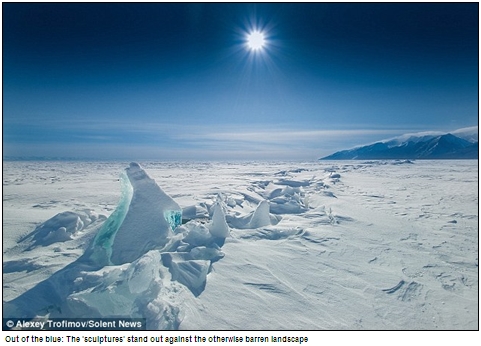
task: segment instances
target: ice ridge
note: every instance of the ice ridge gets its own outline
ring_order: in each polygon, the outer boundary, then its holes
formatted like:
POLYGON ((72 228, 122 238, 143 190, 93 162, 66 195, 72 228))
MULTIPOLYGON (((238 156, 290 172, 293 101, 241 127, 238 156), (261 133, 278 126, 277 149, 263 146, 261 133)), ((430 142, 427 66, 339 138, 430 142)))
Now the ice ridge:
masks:
POLYGON ((173 234, 173 230, 182 223, 182 209, 170 196, 166 194, 138 163, 132 162, 121 176, 121 199, 116 209, 102 227, 94 240, 89 259, 99 265, 115 265, 132 262, 154 248, 162 248, 168 243, 173 234))
POLYGON ((145 171, 138 163, 132 162, 125 171, 133 190, 133 193, 128 210, 122 223, 116 233, 111 249, 110 263, 115 264, 120 264, 132 262, 140 257, 151 249, 162 247, 166 245, 173 234, 173 229, 181 224, 182 216, 182 209, 171 197, 167 195, 145 171))

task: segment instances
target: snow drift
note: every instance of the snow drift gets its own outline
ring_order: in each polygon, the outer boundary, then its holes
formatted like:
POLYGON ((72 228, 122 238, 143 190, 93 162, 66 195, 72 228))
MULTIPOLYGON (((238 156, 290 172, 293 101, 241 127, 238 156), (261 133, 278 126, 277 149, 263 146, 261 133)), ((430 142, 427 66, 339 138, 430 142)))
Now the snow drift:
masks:
POLYGON ((30 241, 29 250, 37 246, 47 246, 54 243, 67 241, 73 239, 83 230, 87 227, 99 221, 103 221, 104 218, 91 211, 88 210, 84 212, 75 212, 69 211, 60 213, 51 218, 40 225, 31 233, 21 238, 18 242, 30 241))
POLYGON ((137 164, 130 165, 120 178, 121 198, 112 191, 120 184, 115 173, 121 171, 125 163, 6 163, 4 183, 4 317, 77 318, 107 317, 146 318, 148 329, 249 329, 303 330, 328 329, 476 329, 478 325, 478 166, 472 161, 440 162, 438 161, 395 161, 274 163, 145 163, 149 175, 137 164), (131 256, 137 258, 124 263, 112 263, 113 249, 137 240, 136 228, 151 221, 143 219, 149 212, 162 214, 152 229, 141 230, 158 242, 131 256), (50 189, 45 189, 44 177, 59 176, 50 189), (163 186, 169 195, 161 193, 153 178, 163 186), (111 214, 108 220, 100 214, 105 210, 111 214), (105 195, 113 198, 105 206, 105 195), (134 229, 127 228, 127 217, 134 229), (89 206, 97 213, 84 211, 89 206), (123 231, 126 239, 116 237, 123 231), (18 233, 28 234, 19 240, 18 233), (32 233, 31 221, 37 226, 32 233))

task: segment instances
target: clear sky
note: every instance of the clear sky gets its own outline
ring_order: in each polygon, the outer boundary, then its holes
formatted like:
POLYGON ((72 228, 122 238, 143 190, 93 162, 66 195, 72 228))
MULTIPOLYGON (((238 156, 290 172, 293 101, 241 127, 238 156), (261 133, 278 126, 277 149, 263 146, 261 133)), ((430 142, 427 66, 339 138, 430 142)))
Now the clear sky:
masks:
POLYGON ((435 130, 448 131, 478 124, 478 3, 312 4, 124 4, 92 3, 70 4, 3 3, 3 156, 64 157, 94 159, 193 159, 202 160, 223 159, 316 159, 336 151, 410 132, 435 130), (264 47, 254 50, 248 46, 248 34, 255 30, 264 35, 264 47))

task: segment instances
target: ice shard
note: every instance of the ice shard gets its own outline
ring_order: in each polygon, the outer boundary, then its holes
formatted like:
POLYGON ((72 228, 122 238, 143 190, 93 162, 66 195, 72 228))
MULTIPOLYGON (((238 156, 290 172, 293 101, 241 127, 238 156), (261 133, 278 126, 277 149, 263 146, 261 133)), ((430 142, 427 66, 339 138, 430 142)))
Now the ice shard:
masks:
POLYGON ((219 203, 215 203, 213 207, 213 211, 212 222, 208 226, 209 231, 212 236, 220 238, 225 238, 229 236, 229 228, 226 221, 224 211, 219 203))
POLYGON ((110 264, 110 259, 112 252, 112 244, 116 234, 127 214, 133 193, 133 188, 126 173, 124 172, 120 175, 121 189, 121 197, 116 209, 101 227, 96 236, 92 245, 90 252, 86 253, 86 255, 90 260, 99 265, 106 265, 110 264))
POLYGON ((165 246, 173 234, 173 230, 182 223, 182 208, 157 185, 154 179, 150 177, 138 163, 131 163, 121 178, 122 188, 122 196, 117 208, 105 223, 94 240, 92 252, 89 258, 98 264, 121 264, 134 261, 150 250, 165 246))
POLYGON ((265 200, 264 200, 260 202, 250 220, 248 223, 246 228, 258 228, 271 225, 271 218, 269 212, 269 204, 270 203, 265 200))

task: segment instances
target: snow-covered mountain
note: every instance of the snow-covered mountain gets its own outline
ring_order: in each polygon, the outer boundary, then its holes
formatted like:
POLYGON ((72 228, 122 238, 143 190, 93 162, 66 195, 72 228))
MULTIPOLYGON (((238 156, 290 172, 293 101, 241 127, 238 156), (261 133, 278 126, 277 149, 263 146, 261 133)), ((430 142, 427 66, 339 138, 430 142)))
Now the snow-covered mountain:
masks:
POLYGON ((367 159, 478 159, 478 126, 456 130, 449 133, 433 132, 426 132, 411 134, 406 134, 401 136, 367 145, 337 152, 321 159, 326 160, 367 159))

